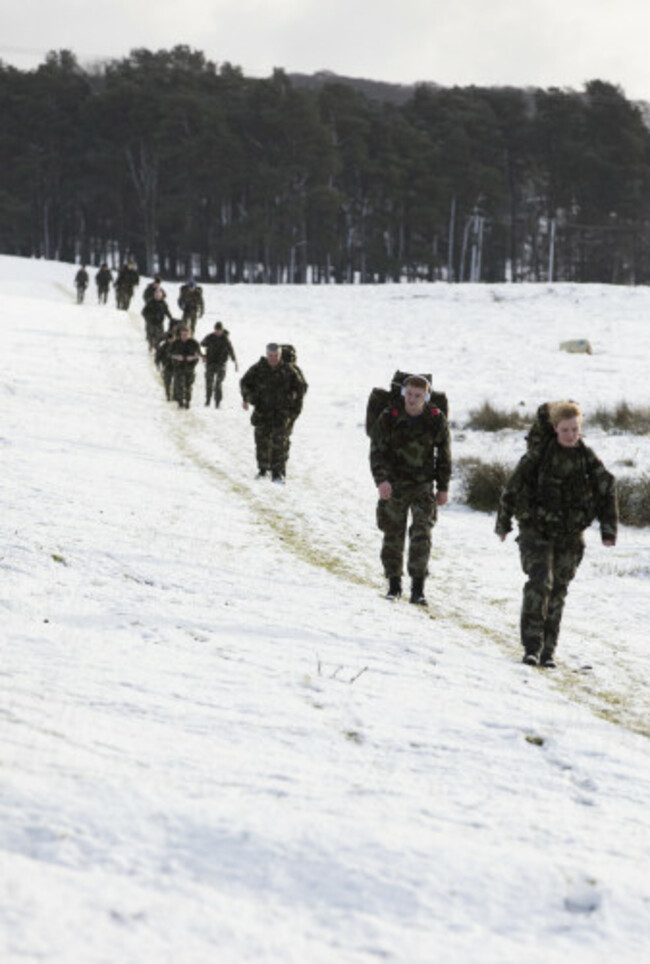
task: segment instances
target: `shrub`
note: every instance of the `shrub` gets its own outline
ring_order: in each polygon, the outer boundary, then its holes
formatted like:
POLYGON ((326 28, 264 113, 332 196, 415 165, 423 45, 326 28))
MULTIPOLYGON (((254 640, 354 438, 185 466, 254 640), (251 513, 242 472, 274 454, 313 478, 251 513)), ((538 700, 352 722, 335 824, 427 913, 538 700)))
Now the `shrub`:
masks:
POLYGON ((623 524, 639 527, 650 525, 650 476, 645 475, 637 479, 627 478, 618 480, 617 485, 620 519, 623 524))
POLYGON ((465 428, 481 431, 494 432, 506 429, 522 429, 530 426, 531 420, 515 410, 508 412, 497 410, 486 400, 479 409, 470 411, 469 420, 465 426, 465 428))
POLYGON ((632 408, 625 402, 620 402, 613 411, 605 408, 599 408, 586 419, 587 424, 600 426, 605 432, 616 433, 626 433, 638 435, 650 434, 650 408, 646 407, 632 408))
POLYGON ((503 489, 512 471, 510 467, 498 462, 492 463, 486 463, 474 458, 459 459, 455 465, 461 477, 463 492, 462 501, 469 506, 477 511, 492 512, 497 510, 503 489))

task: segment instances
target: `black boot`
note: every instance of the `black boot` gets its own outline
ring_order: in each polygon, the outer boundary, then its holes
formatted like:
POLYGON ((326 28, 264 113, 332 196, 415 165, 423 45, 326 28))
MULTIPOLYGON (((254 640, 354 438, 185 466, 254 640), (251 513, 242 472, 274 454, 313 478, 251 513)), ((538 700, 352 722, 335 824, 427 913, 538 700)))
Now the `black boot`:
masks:
POLYGON ((398 599, 402 593, 402 589, 401 578, 398 576, 389 577, 389 586, 385 598, 392 601, 398 599))
POLYGON ((427 606, 428 604, 424 592, 424 577, 413 577, 411 588, 410 603, 422 606, 427 606))

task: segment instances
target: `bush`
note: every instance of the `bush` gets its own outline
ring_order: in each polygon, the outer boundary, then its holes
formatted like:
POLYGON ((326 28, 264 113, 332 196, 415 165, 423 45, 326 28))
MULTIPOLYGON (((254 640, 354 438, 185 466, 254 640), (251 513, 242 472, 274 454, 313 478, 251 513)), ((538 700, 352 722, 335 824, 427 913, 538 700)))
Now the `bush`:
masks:
POLYGON ((597 425, 606 432, 615 433, 626 433, 638 435, 650 434, 650 407, 631 408, 626 402, 620 402, 613 411, 603 408, 599 408, 585 420, 590 425, 597 425))
POLYGON ((624 524, 639 527, 650 526, 650 476, 645 475, 636 479, 625 478, 618 480, 617 486, 619 505, 620 521, 624 524))
POLYGON ((461 477, 463 492, 462 501, 469 506, 477 511, 492 512, 498 509, 502 491, 512 472, 511 468, 501 463, 486 463, 474 458, 457 460, 456 467, 461 477))
POLYGON ((521 415, 521 413, 515 410, 508 412, 496 410, 487 400, 479 409, 470 411, 470 416, 465 428, 481 431, 496 432, 505 429, 522 429, 531 426, 531 419, 521 415))

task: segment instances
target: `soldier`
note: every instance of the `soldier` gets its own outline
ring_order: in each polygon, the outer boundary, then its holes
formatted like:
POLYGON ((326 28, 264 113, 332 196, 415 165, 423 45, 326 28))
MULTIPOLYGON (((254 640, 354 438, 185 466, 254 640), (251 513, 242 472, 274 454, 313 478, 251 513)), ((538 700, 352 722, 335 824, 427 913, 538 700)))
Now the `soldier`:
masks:
POLYGON ((413 520, 409 529, 408 572, 411 578, 410 603, 426 606, 427 602, 424 592, 431 546, 431 532, 437 517, 437 507, 447 504, 451 465, 450 434, 446 418, 441 410, 429 404, 431 387, 425 376, 411 375, 406 378, 402 390, 403 403, 386 409, 378 417, 371 434, 370 461, 371 471, 378 490, 377 523, 383 534, 381 559, 388 584, 387 599, 394 600, 401 596, 404 548, 409 511, 413 520))
POLYGON ((175 341, 170 352, 170 358, 173 364, 173 396, 179 407, 189 409, 191 401, 196 365, 201 357, 201 350, 197 341, 190 337, 190 329, 186 326, 181 326, 179 339, 175 341))
POLYGON ((173 387, 174 362, 172 358, 175 343, 179 337, 177 326, 172 325, 164 337, 159 343, 156 349, 155 356, 155 363, 161 373, 167 401, 171 401, 173 396, 172 385, 173 387))
POLYGON ((203 292, 201 287, 197 285, 193 278, 190 281, 180 287, 178 305, 183 310, 182 323, 190 327, 193 336, 196 328, 197 318, 203 317, 204 311, 204 307, 203 292))
POLYGON ((266 354, 245 373, 240 382, 244 411, 253 406, 255 410, 251 418, 253 424, 258 468, 258 478, 262 478, 270 471, 273 482, 284 484, 288 454, 288 437, 291 433, 296 418, 301 409, 306 383, 298 375, 293 365, 283 360, 281 347, 273 342, 266 345, 266 354))
POLYGON ((153 279, 145 288, 143 294, 143 299, 146 305, 152 299, 157 291, 161 291, 164 299, 167 295, 162 287, 162 281, 160 275, 155 275, 153 279))
POLYGON ((579 405, 569 400, 542 405, 538 411, 538 419, 549 423, 547 438, 539 431, 532 445, 529 434, 529 450, 521 459, 503 492, 495 526, 498 537, 503 541, 512 528, 511 519, 514 514, 519 524, 518 540, 522 568, 528 579, 524 586, 520 625, 521 640, 524 650, 523 663, 553 668, 562 614, 569 585, 575 575, 584 553, 583 532, 596 517, 599 521, 603 546, 612 547, 616 543, 618 515, 615 481, 592 450, 581 441, 582 412, 579 405))
POLYGON ((162 289, 158 288, 154 293, 153 297, 147 302, 141 312, 142 315, 145 320, 145 329, 146 337, 150 350, 153 350, 163 336, 164 330, 164 322, 167 317, 172 324, 173 319, 166 302, 162 289))
POLYGON ((108 267, 106 263, 103 263, 95 276, 95 282, 97 287, 98 303, 106 304, 107 302, 110 285, 112 281, 112 272, 108 267))
POLYGON ((82 303, 84 299, 86 289, 89 282, 89 276, 84 265, 77 271, 75 278, 75 283, 77 294, 77 303, 82 303))
POLYGON ((222 400, 222 384, 225 377, 228 358, 233 360, 236 373, 239 369, 234 350, 229 338, 229 333, 223 326, 222 322, 217 322, 214 327, 214 331, 206 336, 201 342, 201 347, 205 349, 205 374, 206 396, 205 405, 209 406, 214 391, 215 407, 219 408, 222 400))
POLYGON ((130 260, 121 267, 115 282, 116 304, 118 309, 124 310, 128 310, 133 294, 134 290, 139 284, 140 278, 134 262, 130 260))

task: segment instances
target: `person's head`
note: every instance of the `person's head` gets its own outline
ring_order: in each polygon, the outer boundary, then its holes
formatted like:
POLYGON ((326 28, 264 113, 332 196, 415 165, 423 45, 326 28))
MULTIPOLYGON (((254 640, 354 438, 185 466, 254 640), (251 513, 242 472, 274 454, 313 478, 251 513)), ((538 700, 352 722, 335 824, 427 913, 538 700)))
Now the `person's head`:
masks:
POLYGON ((271 368, 274 368, 278 366, 281 360, 281 348, 276 342, 269 342, 266 347, 266 359, 271 368))
POLYGON ((574 447, 580 441, 583 414, 579 404, 572 401, 560 401, 549 404, 549 417, 557 438, 558 443, 563 447, 574 447))
POLYGON ((180 329, 180 335, 181 339, 185 341, 189 337, 190 333, 190 329, 186 326, 182 326, 180 329))
POLYGON ((163 293, 161 289, 157 287, 154 291, 153 296, 154 299, 159 301, 163 299, 163 293))
POLYGON ((427 400, 430 393, 430 385, 425 377, 417 375, 412 375, 407 378, 403 385, 404 406, 408 415, 413 416, 420 415, 424 409, 427 400))
POLYGON ((192 288, 196 287, 196 283, 194 279, 190 279, 188 282, 188 287, 192 288))
POLYGON ((217 322, 214 326, 214 333, 219 336, 223 335, 224 331, 222 322, 217 322))

